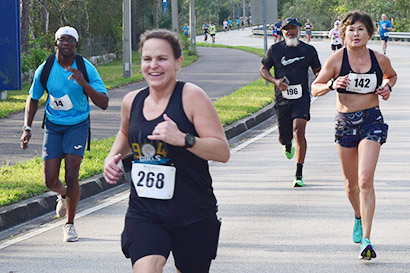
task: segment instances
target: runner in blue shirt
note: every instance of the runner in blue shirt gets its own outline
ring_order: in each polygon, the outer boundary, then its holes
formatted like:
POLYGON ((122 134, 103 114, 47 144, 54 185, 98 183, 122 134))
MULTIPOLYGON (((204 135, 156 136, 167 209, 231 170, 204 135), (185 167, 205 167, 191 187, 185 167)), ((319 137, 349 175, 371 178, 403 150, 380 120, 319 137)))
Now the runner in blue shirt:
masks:
MULTIPOLYGON (((90 106, 88 101, 89 97, 94 104, 103 110, 107 109, 109 100, 106 88, 94 66, 88 61, 84 59, 85 68, 88 76, 89 82, 85 80, 83 73, 79 70, 75 53, 78 43, 78 33, 74 28, 66 26, 58 29, 55 35, 56 54, 46 85, 48 93, 48 98, 45 106, 44 139, 42 153, 44 177, 46 186, 53 191, 59 193, 56 210, 57 216, 62 217, 67 213, 67 221, 63 228, 63 242, 71 242, 79 240, 74 225, 74 219, 80 196, 80 189, 78 179, 79 170, 84 153, 89 130, 89 118, 90 106), (61 162, 65 157, 65 186, 59 178, 61 162)), ((33 120, 38 108, 38 100, 43 96, 45 89, 39 80, 45 64, 45 62, 37 68, 27 101, 26 105, 23 132, 21 139, 21 149, 26 149, 30 140, 33 120)))
POLYGON ((378 30, 380 34, 380 37, 382 41, 382 49, 384 53, 386 55, 387 43, 389 39, 389 32, 392 31, 393 27, 391 22, 388 20, 386 15, 384 14, 383 13, 381 17, 382 19, 381 21, 380 19, 378 26, 378 30))
POLYGON ((282 28, 282 24, 281 17, 278 17, 277 22, 278 23, 274 24, 274 27, 276 31, 277 35, 277 42, 281 41, 283 38, 282 28))
POLYGON ((189 35, 189 32, 190 28, 186 22, 185 25, 183 28, 184 35, 187 36, 189 35))

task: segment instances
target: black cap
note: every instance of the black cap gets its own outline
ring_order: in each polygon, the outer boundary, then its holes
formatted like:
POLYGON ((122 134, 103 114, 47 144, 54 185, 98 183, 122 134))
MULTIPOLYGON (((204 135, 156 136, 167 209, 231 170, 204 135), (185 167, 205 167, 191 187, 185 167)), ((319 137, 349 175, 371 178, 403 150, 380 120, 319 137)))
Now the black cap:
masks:
POLYGON ((302 25, 301 23, 296 20, 296 19, 292 17, 290 17, 286 18, 283 22, 282 29, 286 27, 291 25, 294 26, 301 27, 302 25))

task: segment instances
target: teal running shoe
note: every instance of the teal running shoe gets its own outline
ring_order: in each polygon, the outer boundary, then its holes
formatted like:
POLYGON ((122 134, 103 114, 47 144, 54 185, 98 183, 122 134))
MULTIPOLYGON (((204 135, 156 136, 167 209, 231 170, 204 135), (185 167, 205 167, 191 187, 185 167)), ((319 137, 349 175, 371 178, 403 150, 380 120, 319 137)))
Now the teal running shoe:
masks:
POLYGON ((363 232, 362 229, 362 224, 361 219, 359 219, 355 218, 355 221, 353 233, 353 241, 356 243, 361 243, 362 241, 363 232))
POLYGON ((358 258, 360 259, 367 260, 371 260, 372 258, 376 258, 376 255, 374 247, 371 245, 370 240, 369 238, 364 238, 362 241, 361 247, 360 254, 358 258))
POLYGON ((304 180, 303 182, 303 178, 302 176, 300 177, 295 177, 293 184, 293 187, 304 187, 305 185, 304 180))
POLYGON ((295 147, 293 146, 291 146, 291 151, 289 152, 287 151, 286 146, 285 144, 283 147, 283 152, 287 159, 292 159, 294 155, 295 151, 295 147))

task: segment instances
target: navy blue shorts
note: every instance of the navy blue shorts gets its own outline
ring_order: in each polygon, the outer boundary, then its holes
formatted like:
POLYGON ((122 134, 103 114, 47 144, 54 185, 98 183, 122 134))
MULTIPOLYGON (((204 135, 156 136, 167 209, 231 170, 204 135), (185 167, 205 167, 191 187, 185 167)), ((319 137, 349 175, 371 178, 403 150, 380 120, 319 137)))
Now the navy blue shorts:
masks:
POLYGON ((387 42, 389 41, 389 36, 380 35, 381 40, 387 42))
POLYGON ((42 160, 44 161, 49 159, 60 158, 64 157, 67 154, 79 155, 79 156, 83 157, 88 136, 89 130, 89 118, 77 124, 73 125, 60 125, 53 123, 46 119, 45 121, 44 136, 42 152, 42 160))
POLYGON ((335 142, 344 147, 350 148, 358 146, 361 140, 366 139, 372 140, 382 144, 386 142, 388 129, 388 125, 384 121, 379 107, 375 107, 364 110, 350 113, 337 113, 335 120, 335 142))
POLYGON ((167 259, 172 250, 176 268, 182 272, 208 273, 212 260, 216 258, 219 235, 221 222, 217 219, 216 215, 198 222, 188 225, 180 227, 173 227, 158 223, 153 219, 140 215, 126 216, 124 229, 121 236, 122 251, 126 257, 131 259, 132 265, 141 258, 150 255, 161 255, 167 259))

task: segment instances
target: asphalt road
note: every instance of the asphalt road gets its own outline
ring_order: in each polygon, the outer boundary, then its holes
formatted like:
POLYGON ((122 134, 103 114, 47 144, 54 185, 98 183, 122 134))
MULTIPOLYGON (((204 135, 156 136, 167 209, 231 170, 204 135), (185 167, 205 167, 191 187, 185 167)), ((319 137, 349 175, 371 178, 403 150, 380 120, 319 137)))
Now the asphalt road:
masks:
MULTIPOLYGON (((375 176, 375 184, 377 203, 372 232, 372 241, 379 257, 369 262, 358 260, 359 245, 353 243, 351 237, 355 217, 345 194, 343 178, 340 168, 333 133, 335 106, 335 95, 331 93, 314 101, 311 108, 312 118, 307 127, 308 152, 304 169, 304 176, 307 188, 290 188, 295 170, 295 161, 285 159, 277 139, 278 134, 272 120, 268 120, 241 139, 232 148, 230 161, 225 164, 211 162, 210 167, 214 181, 213 185, 219 204, 219 215, 222 219, 222 227, 217 258, 211 267, 211 272, 235 273, 242 272, 410 272, 410 237, 408 231, 410 224, 410 170, 409 166, 410 144, 407 137, 410 130, 410 95, 406 88, 410 85, 408 74, 410 69, 410 47, 391 44, 388 48, 388 54, 399 78, 389 101, 380 104, 385 120, 390 125, 388 141, 382 147, 375 176)), ((131 264, 121 253, 119 240, 123 225, 128 193, 116 189, 102 194, 82 203, 75 225, 81 239, 76 243, 62 243, 62 221, 52 221, 40 226, 41 218, 29 223, 24 227, 15 228, 15 232, 33 227, 29 231, 21 232, 0 243, 0 272, 131 272, 131 264)), ((251 38, 246 30, 233 33, 217 33, 217 43, 226 41, 256 44, 259 38, 251 38)), ((313 43, 322 59, 330 54, 329 43, 322 41, 313 43)), ((172 257, 168 260, 164 272, 175 272, 172 257)), ((380 49, 380 45, 372 42, 371 48, 380 49)))

